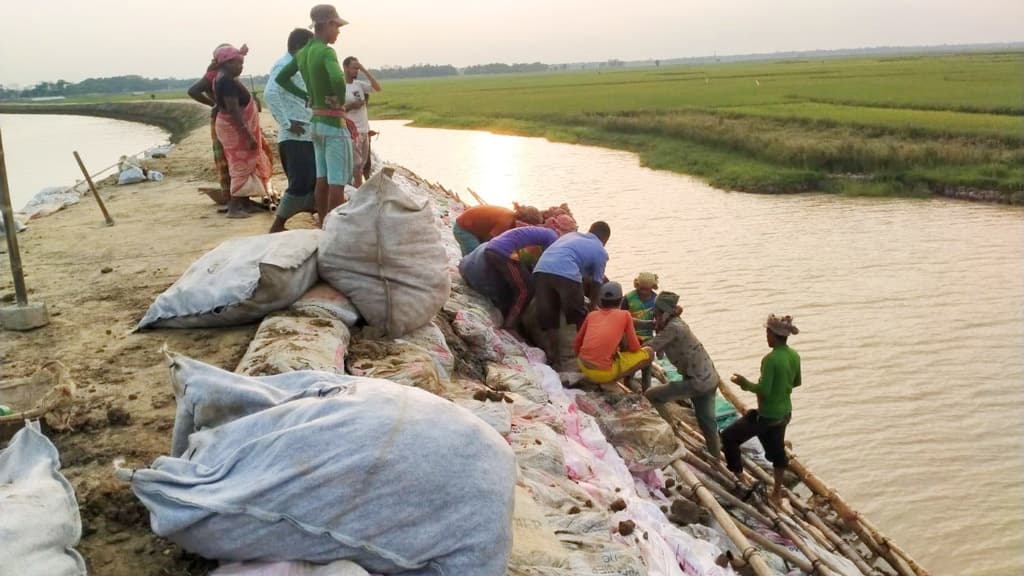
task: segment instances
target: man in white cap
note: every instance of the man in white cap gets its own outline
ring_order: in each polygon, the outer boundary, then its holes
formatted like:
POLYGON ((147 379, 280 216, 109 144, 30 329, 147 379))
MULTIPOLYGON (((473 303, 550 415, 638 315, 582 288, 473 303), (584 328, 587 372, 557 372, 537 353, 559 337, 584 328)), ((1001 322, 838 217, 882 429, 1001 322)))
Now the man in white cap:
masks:
POLYGON ((340 17, 332 5, 322 4, 313 7, 310 12, 314 36, 277 75, 274 79, 282 88, 310 103, 313 113, 311 120, 311 135, 313 140, 316 166, 315 200, 321 228, 328 212, 344 200, 344 186, 352 180, 352 139, 347 127, 344 105, 346 90, 345 77, 334 49, 329 46, 337 41, 341 27, 349 23, 340 17), (291 79, 296 72, 300 73, 309 93, 297 87, 291 79))
POLYGON ((765 323, 767 344, 773 350, 762 359, 760 377, 757 384, 736 373, 730 380, 746 391, 757 394, 758 408, 751 410, 721 433, 722 447, 728 468, 735 474, 739 482, 743 485, 743 471, 740 446, 752 437, 757 436, 765 451, 766 458, 773 463, 774 483, 772 498, 782 501, 784 473, 788 463, 785 445, 785 432, 792 413, 791 395, 793 388, 801 385, 800 357, 787 343, 788 337, 799 333, 790 316, 777 316, 771 313, 765 323))

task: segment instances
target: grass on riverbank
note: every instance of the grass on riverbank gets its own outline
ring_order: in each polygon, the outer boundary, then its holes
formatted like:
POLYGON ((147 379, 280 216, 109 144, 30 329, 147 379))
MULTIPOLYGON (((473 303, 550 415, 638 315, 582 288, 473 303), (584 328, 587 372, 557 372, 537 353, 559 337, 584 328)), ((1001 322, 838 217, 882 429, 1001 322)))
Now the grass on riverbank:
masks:
POLYGON ((858 194, 920 194, 952 187, 977 188, 1012 193, 1024 189, 1024 87, 1019 80, 1024 67, 1024 53, 1014 53, 719 65, 390 82, 373 103, 374 116, 408 117, 425 126, 485 129, 637 151, 646 166, 699 175, 718 187, 761 192, 824 190, 858 194))

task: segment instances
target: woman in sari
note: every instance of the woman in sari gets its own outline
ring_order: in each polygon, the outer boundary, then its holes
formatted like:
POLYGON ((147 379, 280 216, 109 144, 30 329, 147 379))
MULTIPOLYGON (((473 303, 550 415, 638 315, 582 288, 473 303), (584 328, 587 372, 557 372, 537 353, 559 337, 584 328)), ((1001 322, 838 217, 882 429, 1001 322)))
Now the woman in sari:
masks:
MULTIPOLYGON (((208 192, 214 200, 220 204, 226 203, 229 197, 230 183, 230 177, 226 160, 223 153, 223 149, 216 135, 216 119, 218 110, 214 93, 214 86, 219 70, 215 57, 207 67, 203 76, 188 89, 187 93, 194 100, 211 108, 211 118, 210 127, 214 159, 220 186, 220 194, 216 196, 208 192)), ((247 46, 243 44, 239 50, 243 56, 248 52, 247 46)), ((220 44, 214 52, 216 56, 216 50, 231 44, 220 44)))
POLYGON ((219 71, 213 87, 218 111, 215 127, 217 138, 223 147, 230 177, 230 197, 227 216, 231 218, 243 218, 248 216, 246 208, 249 197, 267 195, 272 169, 271 159, 267 156, 259 123, 259 115, 255 100, 239 79, 243 68, 244 54, 232 46, 221 46, 215 53, 215 61, 219 71))

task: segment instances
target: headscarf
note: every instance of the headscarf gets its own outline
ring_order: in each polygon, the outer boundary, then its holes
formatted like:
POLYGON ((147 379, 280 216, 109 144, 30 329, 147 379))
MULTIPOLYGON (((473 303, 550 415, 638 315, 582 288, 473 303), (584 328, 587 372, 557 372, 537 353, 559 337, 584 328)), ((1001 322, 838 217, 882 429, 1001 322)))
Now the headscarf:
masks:
POLYGON ((799 334, 799 329, 794 325, 792 317, 788 315, 780 317, 770 313, 764 325, 768 330, 777 335, 783 337, 787 337, 791 335, 799 334))
POLYGON ((655 310, 666 314, 670 314, 676 310, 680 296, 674 292, 664 291, 659 293, 655 300, 655 310))
POLYGON ((218 66, 235 59, 244 59, 246 53, 231 45, 224 45, 217 48, 214 53, 214 61, 218 66))
POLYGON ((647 286, 654 290, 658 290, 658 278, 657 274, 648 272, 641 272, 634 281, 634 287, 639 288, 642 286, 647 286))
POLYGON ((561 214, 553 217, 549 217, 544 223, 543 226, 556 231, 559 236, 579 230, 577 224, 571 216, 565 214, 561 214))
POLYGON ((535 207, 527 205, 520 205, 514 202, 513 205, 516 220, 520 221, 532 226, 540 225, 543 221, 539 210, 535 207))

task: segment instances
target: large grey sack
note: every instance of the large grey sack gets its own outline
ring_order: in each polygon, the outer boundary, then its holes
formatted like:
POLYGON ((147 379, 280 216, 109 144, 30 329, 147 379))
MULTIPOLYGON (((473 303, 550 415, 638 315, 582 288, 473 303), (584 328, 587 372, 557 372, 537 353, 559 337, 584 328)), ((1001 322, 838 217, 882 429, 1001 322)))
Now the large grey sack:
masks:
POLYGON ((81 535, 81 521, 74 491, 69 482, 59 473, 60 465, 57 449, 40 431, 38 422, 29 422, 13 438, 6 449, 0 452, 0 574, 24 576, 80 576, 86 574, 86 567, 82 558, 74 549, 81 535))
POLYGON ((181 422, 175 429, 175 457, 159 457, 149 469, 117 471, 118 477, 131 482, 133 491, 150 511, 152 531, 203 557, 227 561, 350 560, 372 572, 384 574, 504 576, 511 548, 513 496, 516 468, 511 448, 493 429, 459 406, 425 392, 388 381, 304 370, 265 378, 241 376, 185 358, 172 355, 172 371, 181 422))
POLYGON ((238 238, 225 241, 193 263, 179 279, 156 299, 136 329, 151 327, 176 328, 215 327, 242 324, 258 321, 271 312, 288 307, 302 296, 317 280, 316 254, 321 232, 317 230, 295 230, 278 233, 238 238))
POLYGON ((445 249, 435 223, 429 199, 402 185, 403 178, 393 178, 390 169, 376 174, 354 193, 349 201, 333 210, 327 217, 317 259, 320 277, 350 299, 368 323, 386 330, 389 336, 397 338, 428 323, 441 309, 449 295, 450 280, 445 249))

